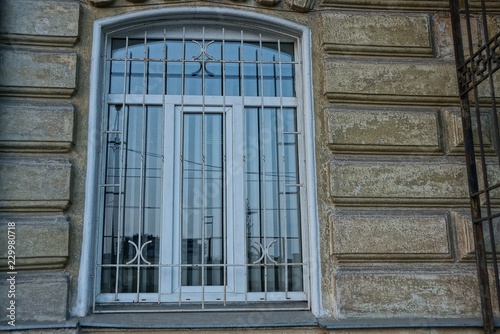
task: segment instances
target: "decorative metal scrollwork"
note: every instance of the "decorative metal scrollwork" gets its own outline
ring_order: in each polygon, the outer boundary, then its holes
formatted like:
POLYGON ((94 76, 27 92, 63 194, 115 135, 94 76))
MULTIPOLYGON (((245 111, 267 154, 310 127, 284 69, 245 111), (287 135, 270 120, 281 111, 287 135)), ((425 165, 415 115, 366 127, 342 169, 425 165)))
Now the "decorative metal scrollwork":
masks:
POLYGON ((258 245, 261 250, 261 256, 257 260, 252 263, 255 264, 256 264, 263 260, 265 258, 269 259, 273 264, 278 264, 278 262, 272 259, 269 254, 269 249, 272 245, 278 241, 279 240, 274 240, 271 242, 265 247, 260 243, 256 241, 254 243, 258 245))
POLYGON ((133 241, 129 240, 128 241, 129 243, 133 245, 136 251, 136 253, 134 257, 130 261, 126 262, 127 265, 132 263, 133 262, 140 256, 141 260, 145 262, 146 264, 150 265, 151 263, 144 258, 142 253, 145 246, 152 242, 152 240, 148 241, 141 246, 140 251, 138 247, 133 241))
POLYGON ((217 61, 215 58, 208 54, 207 49, 208 46, 215 42, 214 40, 213 40, 209 42, 204 45, 200 44, 198 41, 194 40, 191 40, 200 47, 200 51, 198 55, 192 58, 192 60, 199 60, 199 62, 200 68, 196 71, 192 73, 191 72, 191 76, 195 76, 197 75, 203 70, 211 77, 215 76, 213 72, 209 71, 206 67, 207 65, 206 60, 210 60, 217 61))

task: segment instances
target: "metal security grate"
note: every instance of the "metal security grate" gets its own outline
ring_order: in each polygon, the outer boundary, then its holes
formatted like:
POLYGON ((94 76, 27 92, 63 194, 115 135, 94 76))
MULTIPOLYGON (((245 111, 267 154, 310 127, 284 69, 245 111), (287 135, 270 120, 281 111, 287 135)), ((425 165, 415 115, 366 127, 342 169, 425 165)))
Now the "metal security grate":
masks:
POLYGON ((305 235, 303 185, 302 133, 295 82, 300 68, 295 49, 295 40, 287 36, 282 39, 257 32, 191 25, 169 29, 158 29, 114 36, 106 41, 104 96, 101 152, 100 239, 96 271, 94 312, 114 312, 106 304, 129 303, 123 310, 136 311, 132 304, 148 304, 145 309, 150 311, 160 304, 172 310, 265 309, 309 308, 307 294, 308 265, 304 262, 305 235))
POLYGON ((498 18, 500 7, 498 1, 472 0, 449 0, 450 5, 461 109, 468 179, 478 275, 479 281, 485 333, 495 333, 494 315, 494 305, 500 305, 498 256, 497 252, 500 230, 500 147, 499 124, 496 95, 499 95, 500 76, 498 70, 500 66, 500 36, 498 18))

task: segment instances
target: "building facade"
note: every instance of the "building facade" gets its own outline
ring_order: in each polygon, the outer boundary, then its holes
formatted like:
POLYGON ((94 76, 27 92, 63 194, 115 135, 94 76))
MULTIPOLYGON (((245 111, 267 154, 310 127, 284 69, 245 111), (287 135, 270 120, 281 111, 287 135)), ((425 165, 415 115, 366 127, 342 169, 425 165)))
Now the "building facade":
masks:
MULTIPOLYGON (((0 201, 1 329, 46 333, 137 332, 179 332, 195 328, 201 332, 312 333, 482 333, 480 289, 477 278, 451 24, 447 1, 343 0, 168 1, 162 0, 4 0, 0 5, 0 201)), ((495 6, 485 19, 472 7, 477 42, 481 42, 483 24, 498 32, 500 23, 495 6)), ((488 128, 483 138, 487 157, 496 155, 488 128)))

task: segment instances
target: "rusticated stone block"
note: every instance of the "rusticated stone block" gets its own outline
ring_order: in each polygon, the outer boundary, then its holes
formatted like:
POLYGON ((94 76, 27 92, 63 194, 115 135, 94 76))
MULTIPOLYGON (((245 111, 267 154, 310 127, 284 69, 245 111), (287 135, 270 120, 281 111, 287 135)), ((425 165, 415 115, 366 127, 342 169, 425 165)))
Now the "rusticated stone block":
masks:
MULTIPOLYGON (((61 321, 66 320, 68 291, 68 277, 63 273, 24 273, 18 272, 15 276, 15 294, 16 316, 16 325, 23 321, 61 321)), ((2 273, 0 276, 0 292, 2 296, 7 296, 10 285, 8 279, 13 275, 2 273)), ((0 325, 7 325, 7 307, 0 307, 0 325)), ((7 301, 5 297, 1 300, 7 301)))
POLYGON ((314 8, 315 6, 319 1, 313 0, 286 0, 286 4, 287 4, 289 8, 298 12, 308 12, 314 8))
POLYGON ((0 49, 0 94, 14 96, 55 97, 68 96, 72 95, 76 86, 77 55, 73 52, 51 51, 36 51, 18 48, 14 49, 4 47, 0 49))
POLYGON ((465 212, 452 212, 451 217, 456 231, 457 239, 457 251, 458 259, 464 261, 474 261, 474 254, 475 250, 472 223, 470 215, 465 212))
POLYGON ((448 261, 452 259, 448 229, 448 216, 444 213, 431 215, 419 213, 378 212, 338 211, 331 216, 332 232, 332 253, 340 261, 376 261, 380 262, 395 261, 448 261))
MULTIPOLYGON (((475 250, 473 226, 470 212, 462 211, 458 211, 456 212, 452 212, 452 218, 457 234, 457 251, 459 259, 463 261, 475 261, 475 250)), ((491 228, 493 232, 494 240, 490 239, 491 233, 489 224, 487 220, 483 223, 483 230, 484 242, 487 254, 489 258, 492 258, 492 241, 494 241, 497 255, 495 256, 500 257, 500 222, 498 218, 493 218, 491 228)), ((498 210, 492 212, 492 214, 498 213, 498 210)), ((487 216, 485 212, 483 216, 487 216)))
POLYGON ((459 104, 455 65, 450 62, 428 62, 424 63, 404 62, 382 63, 378 60, 375 64, 374 60, 351 60, 347 61, 331 60, 325 64, 325 80, 324 87, 326 97, 332 102, 349 102, 377 104, 377 103, 390 104, 417 105, 446 105, 459 104))
POLYGON ((438 318, 443 317, 479 317, 481 308, 476 274, 472 266, 470 271, 461 271, 450 269, 440 271, 423 269, 415 272, 371 271, 367 268, 363 268, 341 271, 335 275, 335 284, 337 291, 336 295, 339 314, 344 317, 390 318, 397 317, 401 318, 426 317, 438 318))
POLYGON ((377 154, 442 154, 438 124, 438 114, 436 110, 407 110, 364 108, 352 108, 339 106, 326 110, 328 126, 329 146, 334 152, 377 154))
MULTIPOLYGON (((460 155, 464 155, 464 140, 460 110, 456 109, 451 110, 443 110, 441 111, 445 136, 445 141, 448 154, 460 155)), ((494 154, 495 152, 491 143, 492 131, 490 118, 488 114, 486 113, 481 115, 481 127, 484 152, 487 154, 494 154)), ((471 122, 472 120, 473 140, 476 145, 475 149, 477 154, 479 151, 479 135, 476 117, 472 117, 471 122)))
POLYGON ((0 209, 9 210, 28 210, 57 211, 65 209, 69 203, 70 193, 71 166, 68 160, 62 159, 26 158, 9 158, 5 157, 0 159, 0 183, 2 186, 2 192, 0 192, 0 209))
POLYGON ((408 57, 433 57, 433 52, 430 37, 430 21, 428 16, 420 15, 407 16, 389 14, 379 15, 333 13, 323 14, 323 46, 326 51, 331 54, 395 56, 408 57))
MULTIPOLYGON (((492 0, 485 0, 484 2, 488 12, 492 13, 497 12, 500 10, 500 5, 498 1, 492 0)), ((470 6, 473 10, 480 11, 482 7, 481 0, 470 0, 470 6)))
MULTIPOLYGON (((482 168, 478 157, 477 163, 478 173, 477 172, 478 178, 479 188, 480 190, 500 183, 500 167, 498 163, 498 159, 495 157, 488 157, 485 159, 487 176, 485 181, 484 173, 482 168), (487 186, 484 185, 487 184, 487 186)), ((490 203, 496 211, 500 206, 500 188, 494 188, 489 190, 489 197, 490 203)), ((481 204, 485 205, 487 198, 483 194, 480 198, 481 204)))
MULTIPOLYGON (((448 12, 436 13, 433 18, 433 35, 436 45, 437 57, 445 59, 454 60, 454 53, 452 29, 450 16, 448 12)), ((482 42, 478 41, 478 36, 481 36, 481 31, 480 20, 474 16, 470 17, 471 36, 473 45, 477 45, 482 42)), ((462 33, 462 38, 464 42, 468 41, 468 35, 465 29, 462 33)), ((467 23, 463 16, 461 20, 462 27, 466 27, 467 23)), ((464 51, 466 57, 469 57, 469 51, 467 46, 464 51)))
POLYGON ((391 160, 387 159, 381 160, 353 159, 349 160, 340 158, 330 162, 330 195, 337 206, 347 205, 354 206, 405 206, 409 207, 456 206, 468 205, 468 194, 466 170, 461 160, 441 159, 426 160, 417 158, 404 160, 391 160))
POLYGON ((79 25, 79 13, 80 7, 78 2, 61 0, 55 1, 46 0, 42 1, 30 0, 2 0, 2 20, 0 20, 0 36, 9 40, 10 44, 29 44, 59 46, 72 46, 77 40, 79 25))
MULTIPOLYGON (((24 269, 46 269, 63 268, 68 259, 69 231, 69 223, 65 216, 59 215, 43 216, 45 215, 29 216, 22 215, 18 216, 0 216, 0 234, 7 236, 7 227, 9 222, 15 223, 15 231, 16 241, 15 247, 16 253, 16 259, 15 268, 19 270, 24 269)), ((0 270, 7 270, 7 247, 0 248, 0 270)))
POLYGON ((37 151, 41 152, 52 151, 69 151, 73 140, 74 114, 74 107, 69 103, 60 103, 56 102, 46 103, 40 103, 17 101, 0 100, 0 117, 3 121, 0 124, 0 150, 9 151, 37 151))

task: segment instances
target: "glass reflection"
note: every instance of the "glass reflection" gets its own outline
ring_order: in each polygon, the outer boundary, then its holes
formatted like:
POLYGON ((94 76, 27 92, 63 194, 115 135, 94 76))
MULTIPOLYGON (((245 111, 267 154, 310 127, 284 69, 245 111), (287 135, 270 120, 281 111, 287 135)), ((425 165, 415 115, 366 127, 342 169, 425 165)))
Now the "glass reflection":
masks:
POLYGON ((127 265, 131 267, 103 267, 101 274, 101 292, 156 292, 158 285, 158 269, 147 265, 159 264, 161 199, 162 157, 162 107, 147 107, 131 106, 124 109, 111 105, 108 112, 108 127, 105 177, 106 183, 104 201, 104 221, 102 251, 102 263, 127 265))
POLYGON ((169 39, 165 40, 149 39, 145 43, 144 39, 113 39, 110 63, 110 74, 109 93, 114 94, 151 94, 184 95, 241 96, 281 96, 288 97, 295 96, 294 77, 294 52, 292 43, 264 42, 250 42, 211 40, 184 40, 169 39))
POLYGON ((297 146, 296 133, 287 134, 283 132, 296 132, 295 117, 295 108, 245 108, 245 141, 246 171, 245 175, 247 215, 247 262, 251 265, 248 270, 248 278, 249 292, 276 291, 300 291, 302 287, 302 254, 299 201, 298 196, 297 146))
MULTIPOLYGON (((101 292, 158 292, 158 271, 160 242, 163 150, 163 112, 161 106, 130 106, 110 105, 107 119, 104 212, 104 221, 102 247, 102 263, 109 266, 101 269, 101 292), (126 265, 118 268, 112 264, 126 265)), ((110 94, 129 94, 294 97, 295 64, 293 43, 208 40, 156 39, 118 39, 112 39, 108 90, 110 94)), ((298 165, 297 117, 295 108, 258 108, 246 107, 244 111, 245 153, 246 255, 246 263, 237 264, 247 266, 248 292, 279 291, 303 291, 300 196, 298 165)), ((225 246, 224 221, 226 217, 224 198, 224 113, 183 112, 180 149, 182 160, 180 187, 181 219, 174 224, 180 224, 181 239, 177 247, 181 253, 181 282, 183 286, 216 286, 224 284, 225 246)))
MULTIPOLYGON (((224 233, 223 228, 224 214, 223 207, 224 203, 223 168, 223 115, 219 113, 184 113, 183 120, 182 206, 182 264, 198 264, 211 265, 224 263, 224 233)), ((223 285, 223 270, 221 266, 209 266, 207 267, 184 267, 182 271, 182 285, 187 286, 213 285, 223 285)))

